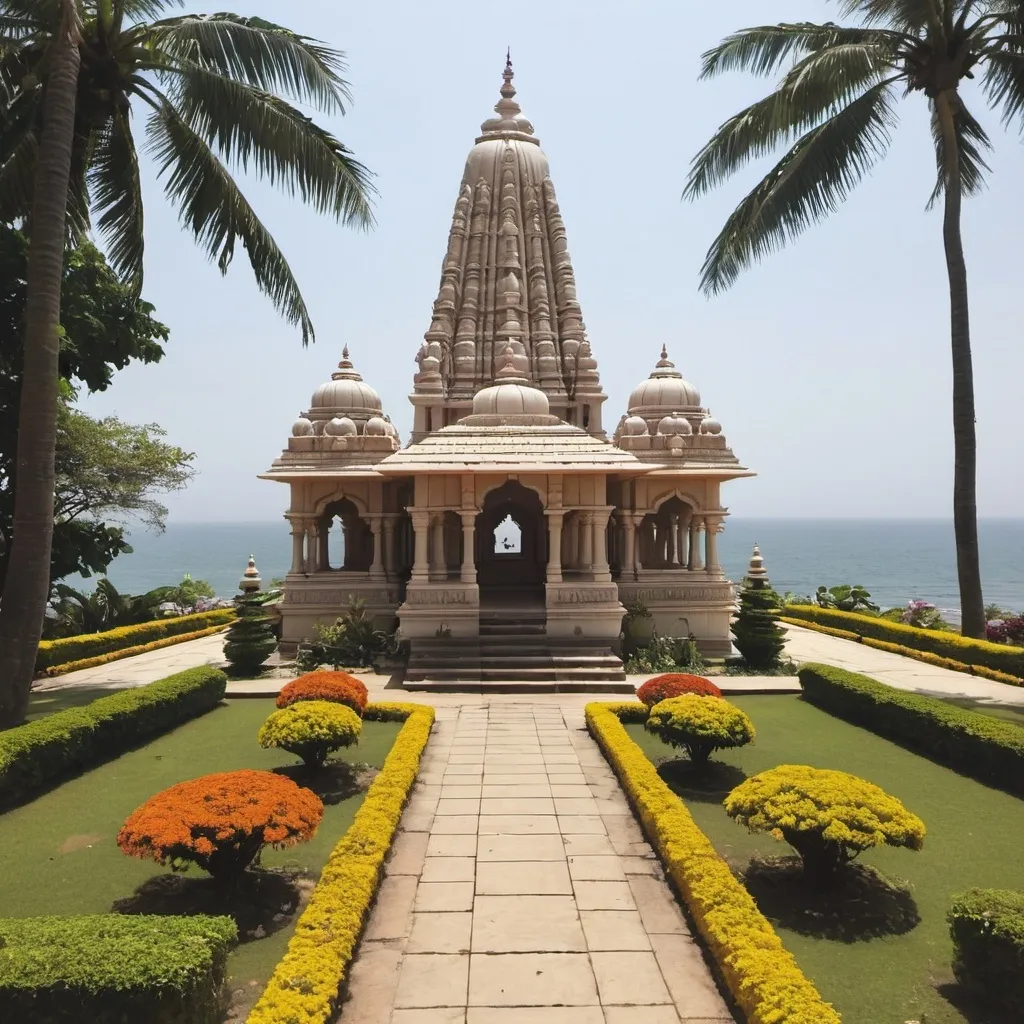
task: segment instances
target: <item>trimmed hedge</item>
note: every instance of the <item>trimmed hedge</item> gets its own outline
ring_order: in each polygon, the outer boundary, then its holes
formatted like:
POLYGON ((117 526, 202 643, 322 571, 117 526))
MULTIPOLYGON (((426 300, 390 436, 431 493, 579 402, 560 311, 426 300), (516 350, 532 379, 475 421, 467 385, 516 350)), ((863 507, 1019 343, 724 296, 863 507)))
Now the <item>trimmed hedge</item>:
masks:
POLYGON ((124 916, 114 914, 73 917, 48 917, 0 920, 0 1019, 12 1022, 38 1022, 48 1024, 119 1024, 143 1020, 150 1024, 221 1024, 225 1007, 224 985, 228 952, 238 938, 235 924, 227 917, 124 916))
POLYGON ((814 663, 801 666, 798 674, 805 699, 825 711, 885 737, 980 781, 1024 796, 1024 730, 1015 724, 955 706, 940 699, 897 689, 862 675, 825 665, 814 663))
POLYGON ((226 626, 236 618, 235 609, 218 609, 212 611, 155 620, 130 626, 121 627, 98 633, 85 634, 40 642, 36 662, 36 672, 42 672, 52 666, 81 660, 140 645, 184 633, 189 633, 215 626, 226 626))
POLYGON ((349 828, 333 850, 306 907, 298 921, 286 953, 247 1019, 247 1024, 322 1024, 333 1019, 339 998, 383 872, 384 861, 392 845, 405 803, 414 783, 434 719, 434 709, 427 705, 395 703, 369 703, 363 720, 406 721, 349 828))
POLYGON ((118 691, 78 708, 72 708, 0 733, 0 809, 26 802, 60 779, 113 758, 143 742, 215 707, 225 696, 226 674, 211 666, 202 666, 178 673, 142 687, 118 691))
POLYGON ((953 972, 960 985, 980 1001, 1006 1013, 999 1020, 1016 1021, 1024 1020, 1024 893, 1006 890, 973 889, 954 898, 948 916, 954 949, 953 972))
POLYGON ((863 636, 922 651, 968 665, 979 665, 1020 679, 1024 677, 1024 648, 1016 647, 963 637, 956 633, 919 628, 868 615, 822 608, 811 605, 787 605, 784 610, 787 617, 810 621, 856 633, 863 636))
POLYGON ((811 981, 805 976, 751 896, 694 821, 683 802, 660 777, 653 764, 623 729, 622 721, 641 721, 647 716, 644 704, 590 703, 585 710, 587 725, 617 774, 665 868, 680 893, 728 987, 750 1024, 839 1024, 841 1018, 832 1006, 823 1000, 811 981))

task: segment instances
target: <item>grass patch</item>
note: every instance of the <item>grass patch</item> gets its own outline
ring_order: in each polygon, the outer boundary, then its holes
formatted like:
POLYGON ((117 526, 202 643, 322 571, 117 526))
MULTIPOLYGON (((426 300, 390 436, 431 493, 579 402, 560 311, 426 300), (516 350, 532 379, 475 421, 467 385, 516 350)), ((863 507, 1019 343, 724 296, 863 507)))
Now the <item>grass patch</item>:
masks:
POLYGON ((117 692, 117 688, 73 686, 62 689, 44 690, 35 690, 31 692, 25 721, 33 721, 67 709, 86 705, 97 699, 117 692))
MULTIPOLYGON (((266 770, 297 764, 297 759, 283 750, 262 750, 255 741, 258 728, 274 707, 273 699, 235 700, 63 785, 28 804, 0 816, 0 838, 4 867, 0 875, 0 908, 7 917, 110 912, 119 900, 124 908, 156 912, 159 906, 187 906, 193 912, 214 912, 203 873, 195 868, 182 876, 172 876, 171 871, 123 855, 114 838, 129 813, 155 793, 179 781, 210 773, 248 768, 266 770)), ((254 928, 262 924, 267 937, 239 945, 229 957, 228 972, 238 1012, 255 1000, 286 948, 300 900, 307 895, 337 841, 348 828, 361 802, 370 773, 335 768, 323 778, 324 817, 313 841, 281 851, 266 850, 261 865, 269 871, 254 888, 254 928), (289 905, 285 921, 273 919, 289 905)), ((339 753, 348 761, 379 767, 388 754, 402 722, 364 722, 360 744, 339 753)))
MULTIPOLYGON (((737 873, 753 866, 750 887, 761 908, 825 999, 834 1003, 846 1024, 896 1024, 925 1020, 930 1024, 998 1024, 950 1000, 957 998, 950 966, 952 949, 945 917, 952 895, 974 886, 1024 890, 1024 802, 954 773, 873 734, 832 717, 793 695, 730 697, 754 722, 758 735, 754 745, 715 753, 716 768, 709 778, 695 778, 685 764, 665 764, 660 774, 684 800, 695 821, 737 873), (782 764, 803 764, 846 771, 864 777, 895 796, 925 821, 928 831, 923 852, 883 849, 866 852, 859 863, 869 869, 851 880, 845 903, 832 894, 822 901, 801 905, 794 892, 789 847, 764 835, 752 835, 727 817, 720 801, 742 778, 782 764)), ((625 725, 628 732, 655 763, 677 754, 638 725, 625 725)))
POLYGON ((983 714, 1006 721, 1024 728, 1024 704, 996 703, 968 698, 950 697, 940 694, 935 694, 946 702, 963 709, 983 714))

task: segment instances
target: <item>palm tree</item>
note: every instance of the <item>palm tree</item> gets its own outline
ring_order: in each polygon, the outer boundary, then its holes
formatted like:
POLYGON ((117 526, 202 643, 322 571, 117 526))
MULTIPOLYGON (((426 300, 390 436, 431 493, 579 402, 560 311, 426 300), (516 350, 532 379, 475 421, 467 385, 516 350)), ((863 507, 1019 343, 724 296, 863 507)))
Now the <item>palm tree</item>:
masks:
POLYGON ((839 0, 841 13, 860 19, 857 25, 797 23, 739 30, 702 56, 702 78, 737 69, 768 76, 787 62, 793 63, 773 92, 726 121, 693 160, 683 196, 694 199, 719 184, 750 161, 785 145, 788 150, 735 209, 707 253, 700 282, 705 292, 716 293, 731 285, 744 268, 780 247, 837 208, 872 165, 884 155, 897 120, 896 103, 901 95, 923 94, 929 107, 938 172, 930 203, 943 202, 943 235, 950 299, 953 380, 954 478, 953 506, 963 634, 984 637, 985 624, 977 541, 975 416, 966 268, 961 235, 961 200, 983 188, 989 137, 965 104, 960 83, 980 72, 982 92, 1008 125, 1024 119, 1024 0, 839 0))
POLYGON ((364 227, 372 224, 370 174, 341 142, 301 111, 299 105, 341 115, 349 98, 342 53, 262 19, 223 14, 157 18, 182 0, 0 0, 0 222, 26 221, 30 230, 36 270, 29 282, 29 315, 21 412, 14 540, 0 617, 0 727, 18 722, 24 714, 49 586, 46 570, 52 523, 60 257, 65 239, 78 240, 94 223, 105 239, 109 262, 138 290, 143 278, 143 207, 134 124, 145 117, 144 144, 154 159, 166 194, 203 250, 225 272, 241 242, 258 283, 287 321, 300 328, 304 345, 314 337, 309 314, 286 259, 233 178, 232 171, 250 170, 346 225, 364 227))

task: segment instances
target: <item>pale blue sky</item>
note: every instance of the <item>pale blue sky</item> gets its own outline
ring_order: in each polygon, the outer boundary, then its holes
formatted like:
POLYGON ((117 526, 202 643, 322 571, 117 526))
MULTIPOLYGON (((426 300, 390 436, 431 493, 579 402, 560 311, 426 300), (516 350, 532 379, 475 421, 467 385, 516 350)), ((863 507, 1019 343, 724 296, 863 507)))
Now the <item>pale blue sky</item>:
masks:
MULTIPOLYGON (((163 363, 124 371, 107 394, 85 399, 86 410, 163 424, 174 442, 198 453, 199 475, 185 492, 168 497, 172 521, 273 520, 286 507, 286 488, 256 479, 283 447, 292 421, 336 364, 344 343, 405 437, 411 421, 412 360, 428 324, 464 158, 497 97, 506 44, 511 46, 520 100, 550 160, 567 228, 585 320, 607 392, 606 425, 614 427, 630 390, 650 372, 662 343, 720 421, 738 457, 761 475, 729 485, 723 498, 734 514, 748 516, 947 516, 952 472, 947 294, 938 212, 925 213, 935 163, 923 98, 906 99, 891 154, 832 219, 746 275, 726 294, 709 300, 697 291, 698 273, 706 248, 754 175, 746 175, 694 205, 679 202, 689 160, 718 125, 770 84, 740 75, 699 83, 699 54, 734 29, 763 22, 836 19, 838 5, 824 0, 742 0, 712 5, 646 0, 632 4, 554 0, 485 4, 466 0, 272 3, 262 0, 187 4, 194 12, 228 8, 277 21, 347 51, 355 101, 348 115, 329 125, 378 176, 377 228, 363 235, 343 229, 266 186, 247 185, 247 192, 290 260, 313 316, 318 341, 307 349, 255 288, 242 251, 224 279, 177 226, 150 166, 144 183, 147 215, 146 295, 172 333, 163 363)), ((979 509, 983 516, 1024 515, 1021 433, 1020 260, 1024 156, 1019 136, 1006 133, 978 99, 975 111, 997 141, 990 190, 965 204, 964 231, 971 287, 979 440, 979 509)))

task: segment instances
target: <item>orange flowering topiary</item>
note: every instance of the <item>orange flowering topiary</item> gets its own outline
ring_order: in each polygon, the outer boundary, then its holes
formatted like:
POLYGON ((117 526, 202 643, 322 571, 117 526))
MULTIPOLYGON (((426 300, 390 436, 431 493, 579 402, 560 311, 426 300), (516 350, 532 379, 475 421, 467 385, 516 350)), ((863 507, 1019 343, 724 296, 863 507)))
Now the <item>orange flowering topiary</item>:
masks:
POLYGON ((117 835, 117 844, 126 855, 153 860, 178 872, 193 862, 218 879, 240 876, 266 844, 281 848, 311 839, 323 816, 323 805, 318 796, 284 776, 264 771, 245 770, 208 775, 176 784, 150 798, 130 815, 117 835))
POLYGON ((721 697, 723 692, 707 678, 689 674, 669 673, 654 677, 640 686, 637 691, 637 697, 650 708, 663 700, 687 694, 721 697))
POLYGON ((278 708, 284 708, 299 701, 312 700, 330 701, 344 704, 361 716, 365 710, 368 699, 368 692, 364 683, 356 677, 342 671, 317 671, 304 674, 284 686, 277 697, 276 704, 278 708))

